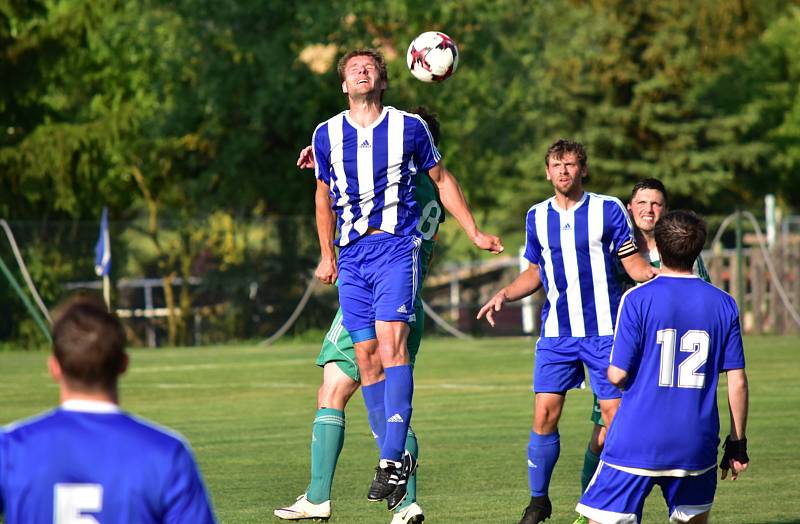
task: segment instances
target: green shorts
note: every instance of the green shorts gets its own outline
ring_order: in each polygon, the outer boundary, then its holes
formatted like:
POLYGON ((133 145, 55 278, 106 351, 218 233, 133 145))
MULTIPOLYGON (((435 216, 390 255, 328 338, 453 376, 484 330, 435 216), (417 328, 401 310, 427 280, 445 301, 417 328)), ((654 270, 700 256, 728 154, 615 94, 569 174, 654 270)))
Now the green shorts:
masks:
POLYGON ((602 415, 598 400, 596 395, 593 395, 593 402, 592 411, 590 419, 593 423, 601 426, 605 426, 603 419, 602 420, 602 415))
MULTIPOLYGON (((342 324, 342 312, 339 308, 324 339, 320 353, 315 363, 321 367, 330 362, 335 362, 342 371, 356 382, 360 382, 360 375, 355 356, 355 350, 349 333, 342 324)), ((421 344, 422 335, 424 330, 424 310, 423 312, 420 284, 415 301, 415 313, 416 321, 409 324, 410 330, 407 341, 407 346, 412 367, 421 344)), ((435 242, 431 241, 422 241, 421 255, 422 283, 427 274, 435 242)))

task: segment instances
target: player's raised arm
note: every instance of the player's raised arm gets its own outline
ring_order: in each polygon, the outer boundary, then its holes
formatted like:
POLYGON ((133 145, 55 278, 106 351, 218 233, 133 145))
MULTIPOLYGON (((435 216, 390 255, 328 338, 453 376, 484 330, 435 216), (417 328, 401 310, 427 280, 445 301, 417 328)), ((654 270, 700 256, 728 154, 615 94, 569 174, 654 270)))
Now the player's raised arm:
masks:
POLYGON ((724 453, 720 464, 721 476, 723 480, 727 477, 728 469, 731 473, 731 480, 736 480, 739 474, 748 468, 749 460, 747 453, 746 427, 749 401, 749 390, 747 377, 744 369, 734 369, 727 371, 728 391, 728 399, 731 423, 730 432, 724 443, 724 453))
POLYGON ((314 275, 324 284, 333 284, 336 280, 337 274, 336 259, 333 244, 335 234, 336 220, 336 216, 331 206, 329 191, 329 186, 323 181, 318 179, 315 195, 315 209, 317 229, 320 246, 321 258, 314 275))
POLYGON ((537 291, 542 285, 538 265, 532 264, 516 278, 513 282, 496 293, 481 309, 477 315, 477 319, 481 318, 485 315, 487 320, 492 327, 495 327, 494 312, 499 312, 505 303, 515 301, 530 295, 537 291))
POLYGON ((497 254, 505 250, 499 237, 487 234, 479 230, 459 184, 455 178, 440 162, 429 170, 429 175, 436 185, 442 202, 445 207, 456 219, 474 244, 481 249, 497 254))

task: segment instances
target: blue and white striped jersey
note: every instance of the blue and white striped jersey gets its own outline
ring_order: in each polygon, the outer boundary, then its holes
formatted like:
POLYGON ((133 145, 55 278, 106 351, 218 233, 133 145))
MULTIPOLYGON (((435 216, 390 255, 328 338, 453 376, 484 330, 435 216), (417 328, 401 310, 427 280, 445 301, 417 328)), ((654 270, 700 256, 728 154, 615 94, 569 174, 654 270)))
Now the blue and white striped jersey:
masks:
POLYGON ((630 221, 627 212, 619 200, 612 197, 585 192, 581 200, 568 210, 561 210, 553 197, 530 208, 526 220, 526 237, 525 258, 540 267, 540 276, 547 296, 542 311, 542 337, 568 336, 573 337, 612 335, 616 313, 621 295, 621 290, 615 276, 614 257, 624 257, 636 252, 630 221))
POLYGON ((343 247, 357 240, 371 227, 400 236, 418 235, 416 228, 419 215, 415 198, 415 177, 417 172, 430 170, 441 158, 424 120, 419 116, 386 106, 377 120, 366 129, 353 122, 345 111, 322 123, 315 130, 312 141, 316 166, 314 175, 329 186, 339 232, 336 244, 343 247))
POLYGON ((34 418, 6 427, 0 434, 0 508, 7 524, 122 523, 157 524, 162 523, 213 524, 215 520, 204 484, 188 445, 176 434, 122 412, 112 403, 73 400, 64 403, 61 407, 34 418))

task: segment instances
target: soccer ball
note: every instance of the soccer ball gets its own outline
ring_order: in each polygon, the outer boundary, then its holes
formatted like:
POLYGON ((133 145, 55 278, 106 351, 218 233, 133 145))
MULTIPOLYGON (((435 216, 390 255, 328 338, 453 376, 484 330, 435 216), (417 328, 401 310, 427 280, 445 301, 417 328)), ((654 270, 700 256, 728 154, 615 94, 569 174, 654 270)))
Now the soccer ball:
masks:
POLYGON ((410 71, 416 78, 424 82, 440 82, 451 76, 456 70, 458 63, 458 50, 454 41, 446 34, 434 31, 430 31, 421 34, 412 41, 407 51, 407 64, 410 71))

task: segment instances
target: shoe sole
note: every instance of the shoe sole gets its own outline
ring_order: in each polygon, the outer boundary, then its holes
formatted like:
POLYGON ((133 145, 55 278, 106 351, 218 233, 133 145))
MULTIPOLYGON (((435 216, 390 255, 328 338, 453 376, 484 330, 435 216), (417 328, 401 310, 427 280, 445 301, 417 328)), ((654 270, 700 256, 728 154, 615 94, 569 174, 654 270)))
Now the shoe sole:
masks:
POLYGON ((330 518, 330 516, 326 517, 300 517, 292 518, 282 517, 277 515, 273 515, 278 519, 288 521, 314 521, 327 522, 330 518))
MULTIPOLYGON (((273 512, 274 517, 281 520, 290 521, 320 521, 324 522, 328 521, 331 517, 331 515, 325 516, 298 516, 300 515, 282 516, 277 514, 273 512)), ((281 510, 286 511, 283 507, 281 510)))

